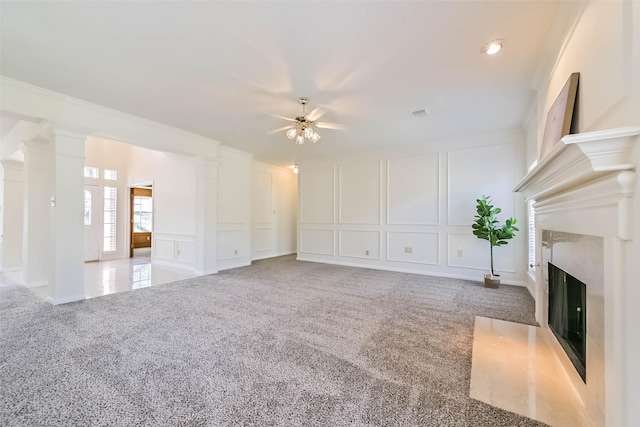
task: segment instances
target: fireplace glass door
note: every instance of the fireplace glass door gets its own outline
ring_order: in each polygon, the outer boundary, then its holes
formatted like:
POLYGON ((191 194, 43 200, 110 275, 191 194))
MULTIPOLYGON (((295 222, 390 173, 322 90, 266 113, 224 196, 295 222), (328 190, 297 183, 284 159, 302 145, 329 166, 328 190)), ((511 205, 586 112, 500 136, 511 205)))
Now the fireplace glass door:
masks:
POLYGON ((550 328, 560 343, 585 383, 586 381, 586 289, 585 284, 551 263, 548 263, 549 281, 549 309, 548 322, 550 328))

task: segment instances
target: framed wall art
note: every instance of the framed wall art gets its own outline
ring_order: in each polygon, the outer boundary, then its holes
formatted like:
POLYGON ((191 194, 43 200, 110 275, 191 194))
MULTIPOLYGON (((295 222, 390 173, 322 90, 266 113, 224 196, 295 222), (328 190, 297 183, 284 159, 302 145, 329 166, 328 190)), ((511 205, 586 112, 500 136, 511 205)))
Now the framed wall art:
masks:
POLYGON ((571 129, 580 73, 572 73, 557 97, 550 109, 548 113, 542 140, 539 159, 544 159, 560 141, 562 137, 570 133, 571 129))

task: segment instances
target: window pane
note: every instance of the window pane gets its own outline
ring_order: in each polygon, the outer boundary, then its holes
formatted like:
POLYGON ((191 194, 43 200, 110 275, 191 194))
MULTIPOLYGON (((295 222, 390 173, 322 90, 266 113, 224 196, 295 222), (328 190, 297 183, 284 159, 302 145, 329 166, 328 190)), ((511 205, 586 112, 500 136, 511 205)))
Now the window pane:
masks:
MULTIPOLYGON (((534 266, 535 266, 536 262, 535 251, 535 236, 536 238, 535 229, 535 210, 533 206, 535 202, 534 200, 529 200, 528 203, 528 250, 529 266, 534 266)), ((529 268, 533 270, 533 267, 529 268)))
POLYGON ((104 172, 104 179, 107 180, 117 180, 117 171, 115 170, 105 169, 104 172))
POLYGON ((116 218, 117 210, 116 212, 117 191, 116 187, 110 187, 104 186, 104 222, 103 233, 104 239, 103 250, 107 252, 116 250, 116 218))
POLYGON ((86 166, 84 168, 84 176, 90 178, 98 178, 99 176, 99 172, 98 168, 94 167, 86 166))
POLYGON ((134 212, 133 216, 134 226, 134 232, 152 232, 152 198, 144 196, 134 196, 134 212))
POLYGON ((87 190, 84 190, 84 225, 91 225, 92 221, 91 202, 91 192, 87 190))

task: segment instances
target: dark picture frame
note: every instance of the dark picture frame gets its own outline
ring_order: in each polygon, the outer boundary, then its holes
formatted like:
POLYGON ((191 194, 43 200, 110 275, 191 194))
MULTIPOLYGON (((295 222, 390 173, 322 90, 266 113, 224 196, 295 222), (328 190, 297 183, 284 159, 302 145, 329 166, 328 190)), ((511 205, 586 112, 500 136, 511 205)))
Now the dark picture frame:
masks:
POLYGON ((539 158, 544 159, 560 141, 560 139, 571 132, 574 108, 576 99, 580 73, 574 72, 569 78, 551 107, 548 113, 541 145, 540 154, 539 158))

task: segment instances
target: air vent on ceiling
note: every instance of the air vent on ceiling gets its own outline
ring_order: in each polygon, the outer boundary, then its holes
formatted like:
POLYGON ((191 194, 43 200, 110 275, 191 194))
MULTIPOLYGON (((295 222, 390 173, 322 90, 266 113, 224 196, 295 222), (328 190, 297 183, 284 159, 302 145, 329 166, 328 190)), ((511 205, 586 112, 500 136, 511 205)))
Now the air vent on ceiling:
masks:
POLYGON ((428 117, 429 116, 429 112, 426 108, 422 108, 422 109, 415 110, 410 112, 411 116, 414 118, 419 119, 423 119, 428 117))

